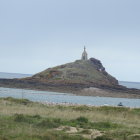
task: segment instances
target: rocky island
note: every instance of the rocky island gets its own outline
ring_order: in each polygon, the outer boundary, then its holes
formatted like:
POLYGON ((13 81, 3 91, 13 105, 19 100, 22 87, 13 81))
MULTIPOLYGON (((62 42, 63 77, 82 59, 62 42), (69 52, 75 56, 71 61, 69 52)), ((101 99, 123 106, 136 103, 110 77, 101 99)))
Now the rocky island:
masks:
POLYGON ((51 68, 49 68, 45 70, 30 77, 18 79, 0 79, 0 86, 3 87, 13 87, 20 88, 35 89, 40 90, 55 91, 60 92, 71 93, 79 95, 96 96, 119 97, 136 98, 140 98, 140 90, 136 89, 129 89, 125 87, 118 84, 118 80, 112 76, 108 73, 106 71, 100 60, 93 58, 88 59, 88 55, 85 48, 84 49, 84 53, 83 51, 81 60, 76 60, 75 62, 69 63, 51 68))

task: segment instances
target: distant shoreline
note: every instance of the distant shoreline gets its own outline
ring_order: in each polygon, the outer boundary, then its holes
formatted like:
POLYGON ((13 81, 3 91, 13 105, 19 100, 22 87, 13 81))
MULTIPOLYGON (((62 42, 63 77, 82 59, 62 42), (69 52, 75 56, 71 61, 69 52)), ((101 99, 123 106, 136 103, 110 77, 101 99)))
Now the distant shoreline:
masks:
POLYGON ((31 74, 27 74, 15 73, 1 72, 0 73, 0 79, 9 79, 20 78, 29 77, 33 75, 31 74))
POLYGON ((136 82, 124 81, 119 81, 119 85, 122 85, 127 87, 128 88, 135 88, 140 89, 140 82, 136 82))

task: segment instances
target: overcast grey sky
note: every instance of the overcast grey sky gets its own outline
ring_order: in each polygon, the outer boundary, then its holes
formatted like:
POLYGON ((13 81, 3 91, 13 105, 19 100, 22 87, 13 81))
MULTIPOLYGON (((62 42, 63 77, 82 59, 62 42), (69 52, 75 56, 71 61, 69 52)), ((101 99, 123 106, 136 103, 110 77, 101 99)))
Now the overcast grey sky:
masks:
POLYGON ((33 74, 41 71, 47 68, 61 64, 74 61, 81 58, 81 53, 85 44, 86 46, 89 57, 94 57, 101 60, 107 71, 119 80, 130 81, 140 81, 140 0, 0 0, 0 72, 29 73, 33 74))

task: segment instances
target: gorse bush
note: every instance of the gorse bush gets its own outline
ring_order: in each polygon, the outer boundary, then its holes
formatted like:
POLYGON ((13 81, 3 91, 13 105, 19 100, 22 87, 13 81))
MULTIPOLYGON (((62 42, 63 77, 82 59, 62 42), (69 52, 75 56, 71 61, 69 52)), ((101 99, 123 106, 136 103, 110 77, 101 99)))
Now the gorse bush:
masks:
POLYGON ((76 119, 70 120, 65 122, 65 125, 67 125, 75 127, 88 128, 90 125, 90 123, 87 118, 83 117, 79 117, 76 119))
POLYGON ((14 121, 19 122, 29 122, 29 119, 22 114, 15 114, 14 119, 14 121))
POLYGON ((79 117, 75 120, 82 123, 88 123, 88 119, 84 117, 79 117))

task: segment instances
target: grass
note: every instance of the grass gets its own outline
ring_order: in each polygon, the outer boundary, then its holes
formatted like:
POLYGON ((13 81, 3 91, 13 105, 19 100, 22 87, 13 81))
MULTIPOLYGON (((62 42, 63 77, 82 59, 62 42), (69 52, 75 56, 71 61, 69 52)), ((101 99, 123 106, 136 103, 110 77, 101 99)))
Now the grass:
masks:
POLYGON ((20 99, 20 100, 15 98, 9 97, 5 98, 3 98, 3 100, 8 101, 12 103, 19 104, 27 105, 32 103, 34 102, 32 102, 27 99, 20 99))
POLYGON ((135 109, 119 107, 98 107, 76 106, 61 106, 59 105, 55 106, 51 106, 38 103, 35 103, 25 99, 1 98, 0 101, 0 140, 26 140, 24 139, 33 140, 85 140, 89 139, 102 140, 140 140, 140 108, 135 109), (72 129, 77 131, 70 130, 72 129))

